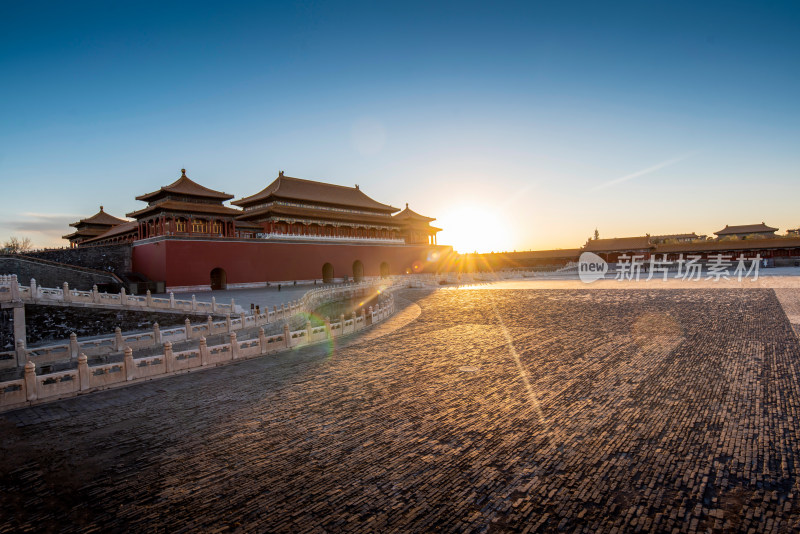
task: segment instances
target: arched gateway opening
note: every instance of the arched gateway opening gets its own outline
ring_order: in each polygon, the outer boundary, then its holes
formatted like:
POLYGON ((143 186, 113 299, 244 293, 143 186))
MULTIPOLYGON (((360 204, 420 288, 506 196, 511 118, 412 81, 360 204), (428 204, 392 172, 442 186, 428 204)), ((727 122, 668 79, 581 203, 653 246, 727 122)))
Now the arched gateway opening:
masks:
POLYGON ((322 273, 323 283, 332 283, 334 279, 334 269, 332 263, 325 263, 322 268, 322 273))
POLYGON ((380 265, 380 274, 381 278, 385 278, 389 276, 390 274, 390 268, 388 263, 383 261, 380 265))
POLYGON ((227 285, 227 278, 225 270, 221 268, 215 268, 210 272, 211 286, 211 290, 222 290, 226 289, 227 285))
POLYGON ((359 282, 363 280, 364 276, 364 268, 363 264, 360 260, 356 260, 353 264, 353 277, 355 282, 359 282))

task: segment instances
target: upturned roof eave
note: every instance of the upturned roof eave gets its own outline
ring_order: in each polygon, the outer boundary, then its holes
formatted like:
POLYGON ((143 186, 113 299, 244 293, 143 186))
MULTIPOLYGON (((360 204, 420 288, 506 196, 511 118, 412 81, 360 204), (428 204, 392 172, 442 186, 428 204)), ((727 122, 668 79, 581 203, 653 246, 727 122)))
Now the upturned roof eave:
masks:
POLYGON ((193 204, 190 206, 176 206, 172 205, 155 204, 127 214, 126 217, 137 218, 152 212, 174 212, 203 215, 230 216, 235 217, 242 212, 222 205, 206 205, 206 207, 212 207, 213 209, 202 210, 203 204, 193 204))
MULTIPOLYGON (((326 204, 347 208, 356 208, 391 213, 399 211, 396 207, 378 202, 361 191, 358 187, 354 188, 340 185, 286 176, 281 173, 277 178, 262 190, 254 194, 231 202, 231 204, 245 208, 257 202, 262 202, 272 197, 279 199, 326 204), (362 197, 354 201, 339 201, 328 199, 323 200, 310 198, 308 194, 304 195, 286 191, 287 187, 298 187, 322 188, 332 191, 340 191, 348 195, 354 195, 362 197)), ((325 192, 319 193, 324 196, 325 192)))

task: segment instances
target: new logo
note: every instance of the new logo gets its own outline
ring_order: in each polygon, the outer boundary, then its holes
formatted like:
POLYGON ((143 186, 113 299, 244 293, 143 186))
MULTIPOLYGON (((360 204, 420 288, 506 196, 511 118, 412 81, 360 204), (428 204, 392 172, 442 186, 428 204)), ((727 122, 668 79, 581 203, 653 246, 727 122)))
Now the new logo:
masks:
POLYGON ((603 278, 608 271, 608 265, 606 261, 596 254, 589 252, 583 252, 579 258, 578 271, 581 281, 585 283, 591 283, 599 279, 603 278))

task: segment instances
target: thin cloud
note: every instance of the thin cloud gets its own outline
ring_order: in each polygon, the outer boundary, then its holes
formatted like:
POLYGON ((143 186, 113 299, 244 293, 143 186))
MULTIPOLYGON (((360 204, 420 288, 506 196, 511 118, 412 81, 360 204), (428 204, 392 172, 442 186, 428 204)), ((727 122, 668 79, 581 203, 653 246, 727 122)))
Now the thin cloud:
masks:
POLYGON ((71 219, 75 219, 71 222, 73 222, 83 217, 79 215, 60 213, 62 214, 50 213, 28 212, 22 212, 21 216, 39 219, 50 219, 55 218, 64 219, 66 218, 71 219))
POLYGON ((51 235, 68 233, 74 230, 70 228, 69 224, 79 220, 80 216, 65 214, 57 214, 26 212, 18 219, 4 221, 6 226, 11 227, 14 231, 25 232, 33 232, 51 235))
POLYGON ((67 243, 60 237, 75 231, 68 225, 82 218, 79 215, 65 214, 25 212, 14 218, 4 217, 0 218, 0 242, 13 235, 20 237, 30 237, 33 241, 35 247, 48 246, 63 246, 67 243))
POLYGON ((690 153, 679 156, 656 164, 652 166, 624 176, 612 180, 591 188, 590 191, 594 191, 610 187, 639 177, 655 172, 664 168, 672 166, 685 160, 696 154, 696 152, 690 152, 690 153))

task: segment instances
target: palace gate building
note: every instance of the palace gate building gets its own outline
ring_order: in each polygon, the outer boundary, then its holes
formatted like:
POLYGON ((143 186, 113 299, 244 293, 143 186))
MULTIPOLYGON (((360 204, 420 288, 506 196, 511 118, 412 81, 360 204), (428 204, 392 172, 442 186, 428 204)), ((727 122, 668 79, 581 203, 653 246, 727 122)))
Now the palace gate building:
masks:
MULTIPOLYGON (((132 222, 108 216, 101 219, 107 225, 105 231, 92 230, 64 237, 79 247, 117 243, 131 243, 132 270, 147 279, 165 282, 167 290, 175 291, 264 286, 268 283, 292 283, 296 281, 325 281, 358 280, 366 276, 383 276, 415 272, 436 272, 453 249, 436 245, 436 233, 441 230, 429 224, 435 219, 418 214, 407 207, 403 211, 370 198, 358 186, 350 187, 290 177, 281 172, 276 179, 259 192, 233 201, 233 207, 224 205, 233 195, 205 187, 191 180, 183 169, 178 180, 155 191, 135 197, 148 205, 127 214, 132 222)), ((80 222, 85 225, 97 218, 99 214, 80 222)))

